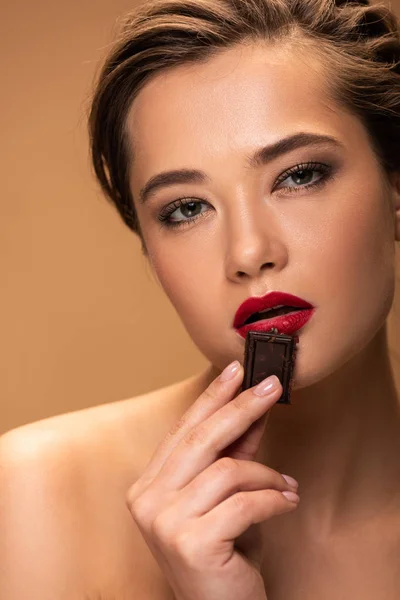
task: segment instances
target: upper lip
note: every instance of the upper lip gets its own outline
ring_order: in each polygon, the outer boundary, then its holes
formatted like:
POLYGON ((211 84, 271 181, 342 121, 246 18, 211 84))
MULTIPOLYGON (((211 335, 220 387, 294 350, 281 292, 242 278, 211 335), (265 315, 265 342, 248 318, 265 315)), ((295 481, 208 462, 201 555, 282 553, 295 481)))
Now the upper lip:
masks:
POLYGON ((240 328, 253 313, 283 305, 299 308, 313 308, 313 305, 298 297, 287 293, 277 291, 273 291, 261 297, 250 297, 241 304, 236 313, 233 325, 234 328, 240 328))

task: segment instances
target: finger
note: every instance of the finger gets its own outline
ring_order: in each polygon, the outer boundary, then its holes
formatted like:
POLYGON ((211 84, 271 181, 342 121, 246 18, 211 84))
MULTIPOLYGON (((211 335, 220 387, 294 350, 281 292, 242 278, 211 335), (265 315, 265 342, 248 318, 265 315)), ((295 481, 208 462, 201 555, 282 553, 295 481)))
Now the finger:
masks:
MULTIPOLYGON (((198 523, 201 530, 209 531, 215 541, 232 541, 245 532, 251 525, 260 523, 273 517, 294 510, 298 505, 298 501, 295 502, 288 499, 279 491, 272 489, 255 491, 240 492, 231 496, 205 515, 199 518, 198 523)), ((294 492, 290 492, 295 497, 294 492)))
POLYGON ((160 471, 172 452, 189 431, 208 418, 234 398, 238 391, 242 382, 244 372, 242 366, 238 361, 234 361, 215 379, 211 383, 197 399, 189 409, 175 424, 153 454, 142 476, 142 479, 153 480, 160 471), (231 367, 236 368, 233 372, 233 378, 226 380, 221 380, 221 376, 231 367))
POLYGON ((263 416, 252 424, 246 432, 225 449, 222 451, 221 456, 229 456, 236 459, 243 460, 254 460, 259 449, 260 443, 266 429, 270 413, 269 409, 263 416))
POLYGON ((291 486, 283 476, 275 470, 254 461, 237 460, 227 457, 218 460, 203 471, 175 496, 173 504, 169 510, 169 520, 180 522, 186 519, 203 516, 232 495, 240 491, 251 491, 273 489, 280 491, 296 491, 295 487, 291 486))
POLYGON ((260 444, 262 438, 266 429, 268 418, 270 414, 270 409, 263 416, 250 426, 248 430, 243 435, 221 452, 222 456, 227 456, 241 460, 254 460, 257 454, 260 444))
POLYGON ((182 489, 195 477, 217 459, 218 453, 236 440, 277 401, 282 393, 282 387, 278 379, 274 376, 267 379, 272 382, 276 382, 276 386, 269 390, 267 395, 261 396, 255 394, 255 388, 251 388, 242 393, 203 422, 190 430, 173 451, 157 477, 157 484, 166 490, 175 490, 182 489))

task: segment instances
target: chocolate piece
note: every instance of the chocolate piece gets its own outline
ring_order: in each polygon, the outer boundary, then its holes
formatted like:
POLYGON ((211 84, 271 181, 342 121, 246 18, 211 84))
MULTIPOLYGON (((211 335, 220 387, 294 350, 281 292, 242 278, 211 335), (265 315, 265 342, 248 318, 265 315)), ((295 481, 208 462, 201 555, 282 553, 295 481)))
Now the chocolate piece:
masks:
POLYGON ((271 375, 276 375, 282 383, 283 389, 283 393, 277 403, 290 404, 290 396, 293 380, 292 378, 296 354, 296 344, 299 340, 298 336, 292 336, 275 333, 272 331, 267 333, 263 332, 249 331, 246 338, 246 342, 244 360, 244 376, 243 380, 242 391, 252 387, 271 375))

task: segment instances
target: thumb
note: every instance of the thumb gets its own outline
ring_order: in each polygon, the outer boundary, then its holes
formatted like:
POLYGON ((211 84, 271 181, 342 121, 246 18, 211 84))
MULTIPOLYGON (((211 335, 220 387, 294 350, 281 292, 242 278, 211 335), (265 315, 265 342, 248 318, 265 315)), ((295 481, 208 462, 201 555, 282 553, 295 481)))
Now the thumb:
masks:
POLYGON ((235 548, 243 554, 259 572, 261 569, 264 546, 264 541, 262 533, 261 523, 257 523, 252 525, 235 540, 235 548))

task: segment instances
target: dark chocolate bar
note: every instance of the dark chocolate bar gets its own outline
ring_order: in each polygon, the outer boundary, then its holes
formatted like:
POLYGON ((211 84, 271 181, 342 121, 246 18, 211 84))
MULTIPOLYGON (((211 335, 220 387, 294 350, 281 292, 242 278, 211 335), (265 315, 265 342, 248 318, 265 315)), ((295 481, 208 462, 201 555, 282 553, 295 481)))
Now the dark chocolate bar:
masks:
POLYGON ((298 336, 292 336, 270 332, 267 333, 263 332, 249 331, 246 337, 246 342, 244 360, 244 374, 243 383, 241 390, 243 391, 258 384, 264 379, 272 375, 276 375, 279 379, 283 387, 283 393, 277 403, 287 404, 291 404, 290 397, 293 379, 292 379, 296 353, 296 344, 299 340, 298 336))

